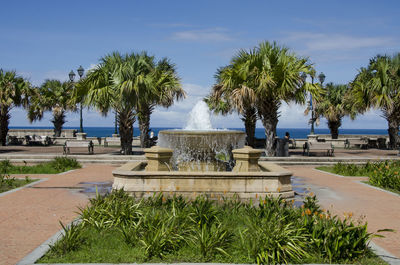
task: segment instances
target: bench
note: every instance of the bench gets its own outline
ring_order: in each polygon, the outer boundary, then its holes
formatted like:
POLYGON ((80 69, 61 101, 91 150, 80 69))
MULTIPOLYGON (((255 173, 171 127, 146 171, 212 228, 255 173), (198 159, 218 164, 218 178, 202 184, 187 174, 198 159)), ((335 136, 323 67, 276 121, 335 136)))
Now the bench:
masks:
POLYGON ((104 140, 104 147, 111 146, 121 146, 121 142, 120 137, 105 137, 104 140))
POLYGON ((92 141, 91 140, 87 141, 83 140, 66 140, 64 146, 64 154, 69 154, 70 152, 70 148, 73 147, 73 148, 78 147, 87 147, 88 149, 89 154, 93 154, 94 152, 94 146, 92 141))
POLYGON ((349 149, 352 146, 358 147, 358 146, 363 149, 367 149, 369 145, 368 141, 367 139, 351 138, 347 138, 345 144, 345 148, 349 149))
POLYGON ((306 152, 308 156, 310 155, 310 151, 326 151, 328 156, 333 156, 334 150, 334 148, 332 144, 331 143, 319 142, 306 142, 303 146, 303 154, 304 156, 306 152))
POLYGON ((30 135, 26 135, 25 138, 25 144, 28 145, 37 144, 41 144, 46 146, 50 144, 51 140, 49 136, 44 136, 30 135))
POLYGON ((296 149, 296 140, 294 138, 290 138, 289 141, 289 148, 292 149, 296 149))

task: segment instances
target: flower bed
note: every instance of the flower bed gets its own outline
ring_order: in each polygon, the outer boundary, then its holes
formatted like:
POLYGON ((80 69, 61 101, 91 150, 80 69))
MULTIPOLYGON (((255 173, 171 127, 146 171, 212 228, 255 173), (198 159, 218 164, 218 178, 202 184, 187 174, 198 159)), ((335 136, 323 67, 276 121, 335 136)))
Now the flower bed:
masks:
POLYGON ((360 165, 339 163, 331 167, 319 167, 318 169, 341 175, 348 176, 365 176, 369 177, 368 183, 375 186, 379 187, 395 192, 400 193, 400 161, 386 161, 382 162, 368 163, 364 165, 360 165))
MULTIPOLYGON (((189 200, 182 197, 167 197, 159 194, 147 199, 136 200, 120 190, 105 196, 98 196, 90 201, 88 206, 80 209, 81 222, 64 229, 65 235, 51 247, 49 251, 39 262, 46 263, 99 262, 103 263, 156 262, 205 262, 274 264, 281 263, 322 263, 365 262, 373 255, 367 245, 374 235, 368 232, 366 223, 355 222, 349 217, 341 219, 320 208, 315 197, 306 197, 302 207, 294 207, 293 202, 278 198, 267 197, 257 203, 244 203, 237 199, 211 198, 200 196, 193 200, 189 200)), ((381 264, 379 260, 374 260, 375 264, 381 264)))

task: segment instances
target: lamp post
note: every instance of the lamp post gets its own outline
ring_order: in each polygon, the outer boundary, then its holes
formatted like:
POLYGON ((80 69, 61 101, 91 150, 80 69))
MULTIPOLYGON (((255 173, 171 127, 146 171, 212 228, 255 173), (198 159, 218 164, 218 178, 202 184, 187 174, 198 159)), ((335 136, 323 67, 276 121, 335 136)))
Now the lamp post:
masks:
MULTIPOLYGON (((82 102, 80 102, 80 133, 83 133, 83 124, 82 109, 82 102)), ((80 78, 80 81, 84 73, 84 69, 81 65, 77 70, 78 74, 80 78)))
MULTIPOLYGON (((83 133, 83 124, 82 107, 82 103, 80 103, 80 129, 79 131, 82 135, 83 133)), ((69 79, 72 84, 76 75, 72 69, 69 74, 69 79)), ((77 70, 80 79, 81 79, 84 73, 84 69, 81 65, 77 70)))

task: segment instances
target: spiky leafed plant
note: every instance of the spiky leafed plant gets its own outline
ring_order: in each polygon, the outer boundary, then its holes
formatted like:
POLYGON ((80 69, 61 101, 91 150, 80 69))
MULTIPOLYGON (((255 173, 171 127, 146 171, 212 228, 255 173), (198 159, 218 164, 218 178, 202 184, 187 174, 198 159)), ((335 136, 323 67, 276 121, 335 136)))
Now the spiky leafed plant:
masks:
POLYGON ((14 107, 21 106, 25 107, 28 105, 31 92, 30 84, 21 77, 17 75, 15 71, 5 71, 2 69, 0 69, 0 144, 4 146, 6 143, 6 139, 8 132, 8 128, 10 117, 11 119, 10 110, 14 107))
POLYGON ((119 124, 119 130, 121 137, 121 145, 123 154, 132 154, 133 125, 136 119, 135 107, 137 104, 140 91, 144 89, 146 80, 146 75, 150 73, 151 69, 147 63, 140 54, 135 53, 122 55, 118 51, 101 58, 99 64, 93 69, 89 71, 86 77, 76 85, 77 89, 76 99, 80 99, 85 94, 85 104, 93 106, 99 110, 105 116, 112 108, 116 111, 119 124))
POLYGON ((327 119, 328 126, 330 130, 332 139, 337 139, 339 132, 339 127, 341 126, 342 118, 347 115, 350 115, 351 119, 355 117, 355 113, 351 111, 345 103, 345 99, 349 90, 349 86, 345 85, 336 85, 332 83, 328 83, 324 89, 325 91, 324 95, 318 103, 314 105, 315 111, 317 117, 322 116, 327 119))
MULTIPOLYGON (((247 145, 254 147, 255 132, 257 117, 257 110, 255 104, 255 92, 246 84, 246 80, 243 80, 241 73, 236 70, 241 64, 237 63, 219 69, 215 77, 217 81, 217 84, 213 86, 211 93, 205 100, 213 111, 225 115, 236 111, 241 116, 241 120, 244 122, 246 134, 247 145), (236 84, 240 84, 236 87, 230 86, 225 86, 221 84, 225 78, 233 79, 236 84)), ((245 52, 241 50, 239 56, 246 56, 245 52)))
POLYGON ((388 124, 389 143, 390 147, 395 148, 399 142, 400 108, 400 53, 393 56, 381 56, 379 55, 371 59, 367 68, 362 68, 352 83, 352 95, 351 102, 358 111, 362 113, 372 107, 382 110, 382 116, 387 120, 388 124))
POLYGON ((275 43, 270 43, 266 41, 249 51, 240 50, 239 54, 232 59, 231 64, 220 76, 219 84, 225 89, 238 93, 244 89, 249 96, 250 101, 242 106, 255 106, 259 117, 265 129, 266 141, 265 147, 267 155, 272 156, 274 153, 273 147, 279 115, 278 111, 282 101, 288 102, 293 101, 304 104, 305 100, 306 92, 310 92, 318 99, 321 89, 319 85, 305 82, 301 77, 302 73, 310 74, 313 69, 307 58, 299 58, 288 50, 288 48, 282 47, 275 43))
POLYGON ((139 124, 141 148, 149 147, 149 139, 150 117, 155 107, 159 105, 167 108, 173 104, 175 99, 178 100, 185 97, 185 92, 182 88, 178 77, 176 71, 175 65, 170 62, 166 57, 155 63, 155 58, 146 54, 143 54, 144 58, 147 62, 147 64, 152 68, 150 74, 146 76, 146 87, 140 95, 136 108, 139 124))
POLYGON ((28 118, 31 122, 37 120, 41 120, 43 116, 46 111, 51 111, 53 116, 52 122, 54 126, 54 136, 60 137, 63 125, 66 121, 65 120, 65 113, 69 110, 76 110, 76 106, 73 101, 74 93, 73 87, 71 82, 63 82, 63 83, 58 80, 47 80, 40 86, 42 87, 37 88, 34 94, 32 94, 31 100, 28 109, 28 118))

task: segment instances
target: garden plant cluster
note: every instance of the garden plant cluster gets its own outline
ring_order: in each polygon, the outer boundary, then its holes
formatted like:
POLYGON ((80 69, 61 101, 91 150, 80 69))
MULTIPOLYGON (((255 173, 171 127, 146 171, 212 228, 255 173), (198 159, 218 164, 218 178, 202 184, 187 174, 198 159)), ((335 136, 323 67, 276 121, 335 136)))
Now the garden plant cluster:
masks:
POLYGON ((19 166, 11 164, 9 160, 0 161, 0 173, 7 174, 55 174, 67 171, 73 169, 81 168, 80 164, 77 160, 73 158, 63 157, 55 157, 54 159, 48 162, 30 166, 26 165, 19 166))
POLYGON ((266 197, 258 202, 243 202, 235 198, 227 199, 222 197, 212 198, 202 195, 192 199, 159 193, 149 198, 138 200, 119 190, 103 196, 99 195, 91 199, 89 205, 83 208, 79 208, 80 220, 67 227, 63 225, 64 234, 39 261, 43 263, 94 262, 115 263, 126 262, 215 262, 273 264, 292 263, 353 263, 373 259, 374 255, 368 247, 369 242, 376 234, 367 232, 367 224, 361 221, 353 221, 351 217, 339 218, 320 208, 315 196, 305 198, 301 207, 295 207, 293 200, 286 200, 282 198, 266 197))
POLYGON ((69 170, 79 168, 82 166, 74 159, 63 157, 55 157, 52 161, 31 166, 23 165, 24 166, 19 166, 11 164, 9 160, 4 160, 0 161, 0 193, 20 187, 35 181, 27 176, 23 179, 17 178, 9 175, 12 174, 54 174, 63 172, 69 170))
POLYGON ((320 169, 327 171, 337 174, 348 176, 365 176, 369 177, 368 183, 374 186, 380 187, 394 192, 400 193, 400 161, 384 161, 382 162, 378 162, 368 163, 361 165, 339 163, 329 168, 325 167, 320 169))

